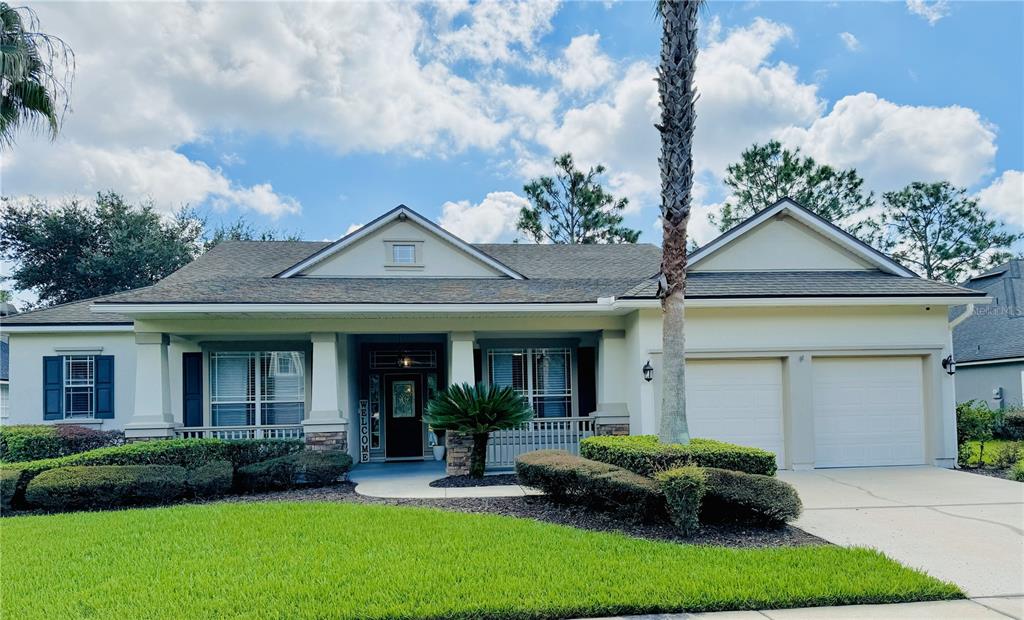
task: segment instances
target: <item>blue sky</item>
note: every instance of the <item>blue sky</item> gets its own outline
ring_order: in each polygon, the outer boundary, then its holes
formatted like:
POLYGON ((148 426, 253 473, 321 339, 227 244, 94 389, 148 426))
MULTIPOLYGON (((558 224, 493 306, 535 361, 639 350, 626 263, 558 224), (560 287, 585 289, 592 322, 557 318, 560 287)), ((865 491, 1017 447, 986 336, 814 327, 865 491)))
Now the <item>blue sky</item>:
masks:
MULTIPOLYGON (((632 201, 626 222, 642 231, 642 240, 657 242, 657 135, 651 126, 657 112, 652 78, 661 33, 650 2, 488 4, 451 2, 435 4, 78 4, 42 3, 35 6, 45 28, 66 38, 79 56, 72 111, 57 144, 26 138, 2 165, 3 194, 55 197, 114 189, 135 198, 150 198, 168 213, 186 202, 207 212, 214 221, 245 216, 256 224, 300 233, 310 239, 334 238, 403 202, 472 241, 511 241, 526 179, 548 171, 551 155, 569 149, 585 164, 605 163, 608 187, 632 201)), ((702 21, 697 146, 698 186, 693 231, 699 242, 714 234, 706 218, 726 197, 720 181, 725 167, 749 143, 777 138, 838 167, 856 167, 877 193, 917 180, 950 180, 979 196, 984 207, 1014 230, 1024 230, 1024 4, 1017 2, 710 2, 702 21)))

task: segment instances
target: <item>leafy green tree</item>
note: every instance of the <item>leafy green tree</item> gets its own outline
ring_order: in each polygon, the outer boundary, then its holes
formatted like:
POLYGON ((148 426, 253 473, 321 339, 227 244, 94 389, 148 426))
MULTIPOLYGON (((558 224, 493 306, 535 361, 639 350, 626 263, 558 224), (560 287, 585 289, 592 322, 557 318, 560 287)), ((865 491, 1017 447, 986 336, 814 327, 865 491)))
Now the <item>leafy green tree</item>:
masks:
POLYGON ((16 263, 11 278, 16 289, 36 291, 42 305, 64 303, 153 284, 194 259, 202 247, 203 222, 184 211, 170 219, 161 217, 150 202, 132 206, 117 192, 98 193, 95 203, 71 199, 53 207, 40 200, 22 205, 3 199, 3 217, 0 223, 0 256, 16 263))
POLYGON ((663 320, 663 341, 662 402, 659 436, 665 442, 689 443, 690 439, 686 414, 684 313, 687 255, 687 231, 693 199, 693 136, 696 123, 695 103, 697 96, 694 80, 699 47, 697 37, 698 14, 703 0, 657 0, 657 12, 662 24, 660 59, 657 78, 661 118, 657 128, 660 134, 661 218, 663 233, 660 291, 663 320))
POLYGON ((988 216, 979 206, 977 200, 966 195, 966 189, 957 188, 946 182, 925 183, 915 182, 898 191, 884 193, 881 219, 882 233, 882 247, 894 257, 926 278, 954 283, 961 281, 969 272, 1000 263, 1011 257, 1009 247, 1024 236, 1004 231, 1000 222, 988 216))
POLYGON ((576 168, 570 152, 554 158, 554 163, 557 169, 555 177, 541 176, 523 187, 533 206, 522 208, 516 227, 537 243, 546 242, 568 244, 620 243, 636 243, 640 235, 639 231, 622 226, 622 213, 628 203, 626 198, 617 199, 605 191, 597 179, 605 172, 604 166, 599 165, 584 172, 576 168))
POLYGON ((465 383, 451 385, 429 402, 424 419, 433 429, 470 435, 474 442, 470 457, 470 476, 478 478, 484 477, 486 462, 486 448, 490 432, 513 428, 529 421, 534 414, 521 395, 511 387, 499 387, 465 383))
POLYGON ((863 190, 863 180, 854 169, 837 170, 828 165, 820 164, 810 157, 802 157, 799 149, 791 150, 784 148, 780 142, 772 140, 763 145, 755 144, 742 152, 740 161, 729 165, 724 182, 731 192, 718 214, 712 214, 708 219, 723 232, 756 213, 772 205, 782 198, 789 197, 832 223, 869 242, 876 237, 877 224, 864 213, 874 205, 874 194, 863 190))
POLYGON ((225 240, 244 241, 253 241, 300 240, 300 235, 270 228, 258 228, 244 217, 240 217, 227 224, 221 223, 211 229, 207 220, 203 219, 204 227, 206 231, 204 238, 204 249, 208 250, 225 240))
POLYGON ((0 1, 0 149, 11 147, 18 129, 24 126, 36 129, 43 125, 53 140, 58 135, 62 114, 67 109, 73 76, 74 54, 70 47, 58 37, 40 32, 40 25, 33 10, 23 7, 17 8, 0 1))

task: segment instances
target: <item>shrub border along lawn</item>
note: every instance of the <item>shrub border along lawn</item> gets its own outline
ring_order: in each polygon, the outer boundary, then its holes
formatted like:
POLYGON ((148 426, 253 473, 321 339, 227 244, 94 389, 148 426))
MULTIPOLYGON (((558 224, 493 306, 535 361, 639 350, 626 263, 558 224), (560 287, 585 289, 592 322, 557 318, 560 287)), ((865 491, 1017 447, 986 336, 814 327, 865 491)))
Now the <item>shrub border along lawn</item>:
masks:
POLYGON ((694 438, 686 445, 661 443, 657 437, 652 435, 635 435, 631 436, 593 436, 580 441, 580 455, 586 458, 618 466, 650 478, 658 472, 685 466, 711 467, 762 475, 773 476, 777 471, 776 456, 769 451, 708 439, 694 438))
POLYGON ((663 543, 501 516, 447 512, 434 509, 311 502, 221 503, 166 508, 19 517, 0 521, 7 570, 0 582, 0 616, 31 619, 80 616, 169 618, 188 617, 391 618, 547 618, 903 602, 964 597, 959 588, 903 566, 872 550, 825 546, 736 549, 663 543))

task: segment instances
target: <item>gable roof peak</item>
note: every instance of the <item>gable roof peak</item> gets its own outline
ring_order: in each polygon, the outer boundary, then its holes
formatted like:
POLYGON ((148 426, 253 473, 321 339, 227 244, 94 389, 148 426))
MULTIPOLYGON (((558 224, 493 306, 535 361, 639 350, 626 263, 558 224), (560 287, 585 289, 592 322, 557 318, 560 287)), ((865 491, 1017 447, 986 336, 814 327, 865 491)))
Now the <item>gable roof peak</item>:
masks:
POLYGON ((274 276, 280 278, 291 278, 333 256, 345 248, 377 231, 394 221, 403 221, 410 220, 431 233, 449 243, 465 253, 505 275, 514 279, 526 279, 523 275, 497 260, 473 245, 456 236, 404 204, 400 204, 392 209, 285 270, 274 276))

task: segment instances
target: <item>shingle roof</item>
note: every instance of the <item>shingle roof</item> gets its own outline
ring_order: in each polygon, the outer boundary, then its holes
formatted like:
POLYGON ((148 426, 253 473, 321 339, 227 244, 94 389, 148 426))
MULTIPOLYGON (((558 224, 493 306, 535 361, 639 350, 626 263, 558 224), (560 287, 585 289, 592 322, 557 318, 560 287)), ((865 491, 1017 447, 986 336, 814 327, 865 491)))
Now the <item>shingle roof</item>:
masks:
MULTIPOLYGON (((276 278, 272 277, 330 244, 326 242, 277 241, 271 242, 234 242, 223 242, 197 260, 154 285, 140 289, 23 314, 4 321, 13 324, 96 323, 132 323, 128 316, 89 312, 91 303, 309 303, 365 304, 370 303, 420 304, 467 303, 593 303, 600 297, 655 298, 657 291, 655 276, 660 267, 660 249, 650 244, 587 245, 482 244, 475 246, 529 279, 387 278, 276 278)), ((895 276, 876 271, 849 272, 695 272, 688 275, 687 295, 692 298, 867 296, 970 296, 972 291, 931 281, 895 276)))
MULTIPOLYGON (((1024 357, 1024 259, 1015 259, 972 278, 962 285, 967 288, 986 293, 992 297, 992 303, 977 306, 973 315, 955 328, 953 336, 954 354, 957 360, 962 362, 1024 357)), ((958 315, 964 308, 953 308, 950 315, 958 315)))
POLYGON ((107 299, 108 295, 89 299, 57 305, 41 309, 21 313, 0 319, 0 325, 53 325, 96 324, 129 325, 133 324, 133 318, 124 315, 113 313, 105 313, 101 314, 90 312, 91 304, 107 299))

